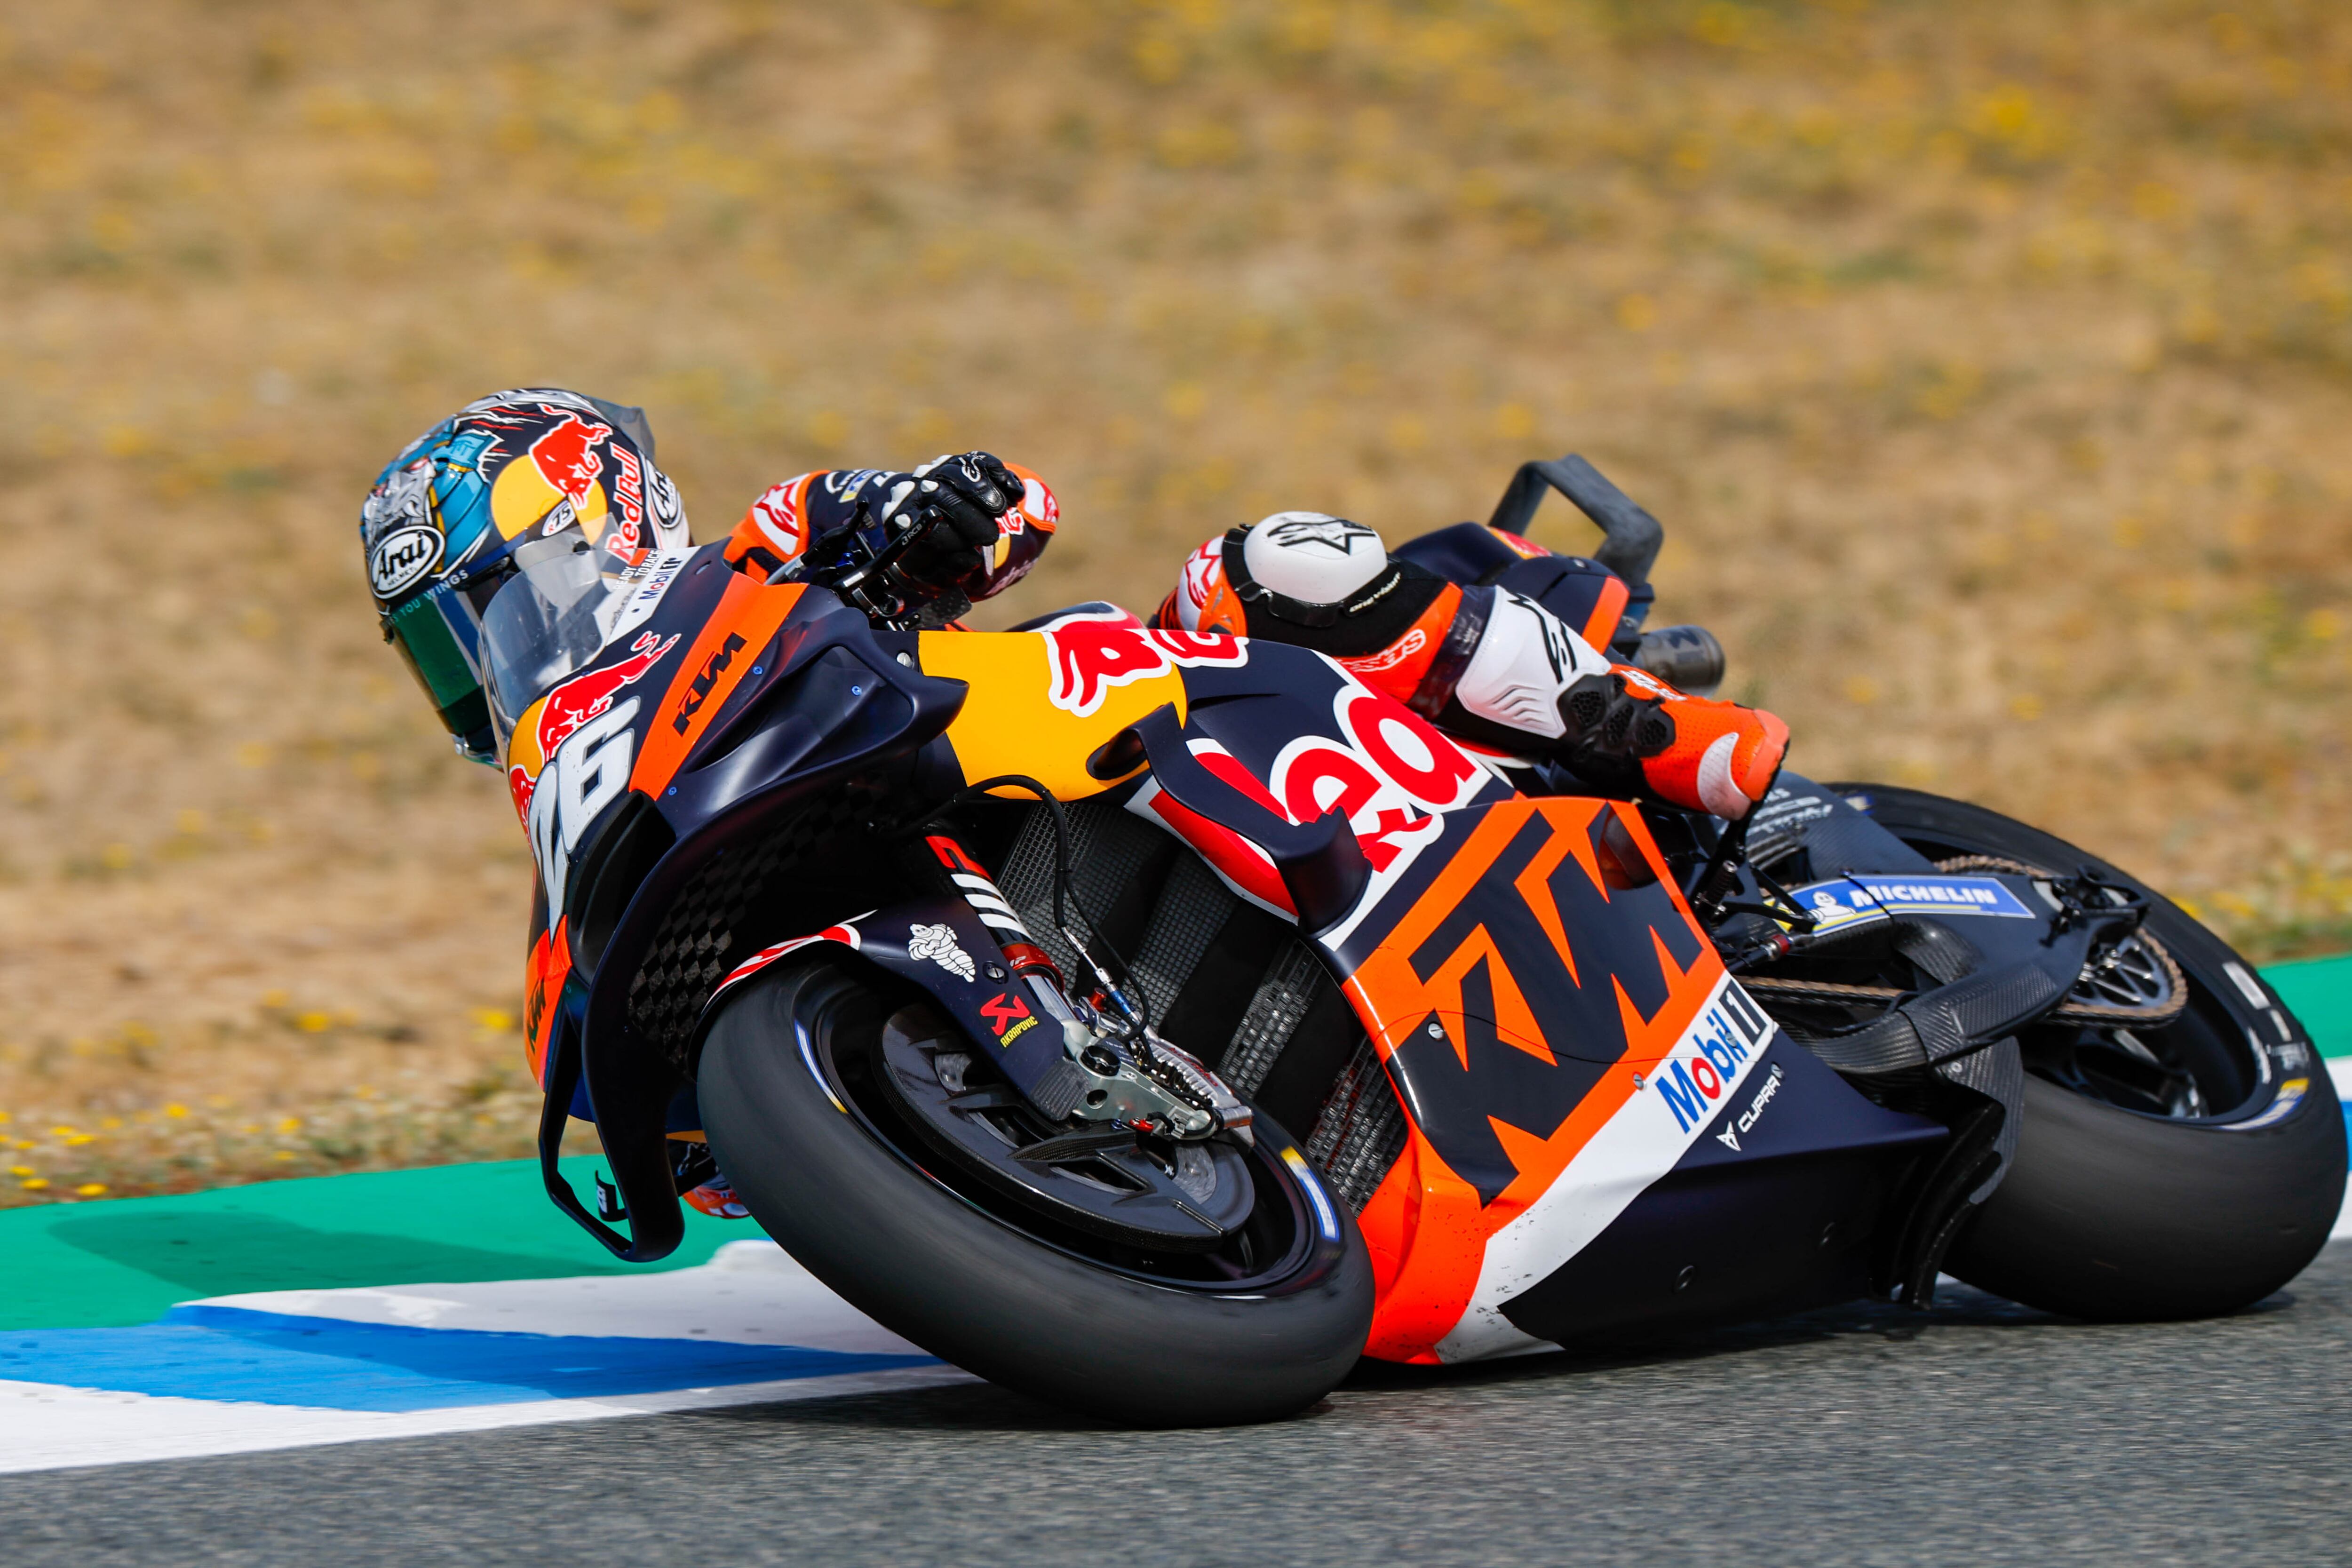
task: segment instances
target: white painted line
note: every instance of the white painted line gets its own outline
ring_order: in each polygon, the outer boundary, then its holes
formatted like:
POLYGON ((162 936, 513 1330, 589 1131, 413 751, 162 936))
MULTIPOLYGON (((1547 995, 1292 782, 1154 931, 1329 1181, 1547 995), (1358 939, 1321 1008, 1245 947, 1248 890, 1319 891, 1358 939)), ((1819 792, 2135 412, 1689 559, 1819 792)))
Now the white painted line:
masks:
POLYGON ((925 1354, 919 1348, 880 1327, 825 1287, 773 1242, 762 1239, 727 1243, 706 1265, 666 1272, 547 1279, 255 1292, 211 1298, 192 1305, 418 1328, 673 1340, 786 1346, 853 1353, 925 1354))
MULTIPOLYGON (((924 1354, 852 1308, 770 1240, 728 1243, 705 1265, 665 1273, 333 1289, 257 1292, 212 1298, 188 1305, 406 1328, 793 1347, 854 1354, 924 1354)), ((956 1368, 934 1364, 778 1381, 590 1398, 554 1398, 386 1412, 170 1396, 0 1380, 0 1473, 218 1455, 853 1394, 978 1381, 956 1368)))
MULTIPOLYGON (((2324 1058, 2340 1102, 2352 1103, 2352 1057, 2335 1057, 2324 1058)), ((2331 1233, 2331 1240, 2352 1239, 2352 1179, 2348 1179, 2346 1201, 2339 1212, 2331 1233)), ((2347 1132, 2352 1132, 2352 1121, 2347 1121, 2347 1132)))

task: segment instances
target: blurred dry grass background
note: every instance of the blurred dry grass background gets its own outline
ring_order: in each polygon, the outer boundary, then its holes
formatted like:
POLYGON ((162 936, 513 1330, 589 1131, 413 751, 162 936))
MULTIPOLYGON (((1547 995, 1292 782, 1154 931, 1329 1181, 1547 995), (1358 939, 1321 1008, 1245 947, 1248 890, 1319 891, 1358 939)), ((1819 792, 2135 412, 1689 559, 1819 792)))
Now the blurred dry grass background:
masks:
MULTIPOLYGON (((2187 898, 2260 956, 2352 944, 2347 754, 2352 579, 2352 11, 2323 1, 1817 5, 1525 0, 1020 0, 918 5, 22 0, 0 9, 0 530, 15 587, 0 603, 1 1203, 525 1150, 532 1106, 513 1028, 529 872, 499 781, 455 761, 373 626, 353 541, 356 501, 379 464, 436 416, 490 387, 548 381, 646 405, 702 539, 717 537, 764 482, 807 467, 983 445, 1042 468, 1065 500, 1063 539, 996 622, 1079 596, 1155 602, 1192 542, 1278 505, 1349 511, 1391 537, 1485 512, 1517 460, 1580 449, 1668 522, 1660 616, 1713 625, 1734 653, 1732 690, 1787 716, 1805 773, 1887 778, 1981 799, 2104 850, 2187 898)), ((1556 515, 1538 533, 1565 546, 1590 536, 1556 515)))

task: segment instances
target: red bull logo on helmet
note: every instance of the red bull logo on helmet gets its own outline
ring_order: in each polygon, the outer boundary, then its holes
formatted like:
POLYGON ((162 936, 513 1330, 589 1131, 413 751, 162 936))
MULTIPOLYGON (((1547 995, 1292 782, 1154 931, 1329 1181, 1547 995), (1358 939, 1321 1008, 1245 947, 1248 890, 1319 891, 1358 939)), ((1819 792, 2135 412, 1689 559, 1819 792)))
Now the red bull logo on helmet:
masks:
POLYGON ((586 421, 572 412, 548 408, 545 412, 561 415, 557 424, 530 446, 527 456, 548 484, 581 506, 603 470, 603 460, 595 446, 609 440, 614 433, 611 426, 586 421))
POLYGON ((603 543, 609 552, 625 558, 646 546, 643 523, 644 512, 641 462, 626 446, 615 444, 610 448, 615 466, 614 498, 622 516, 619 524, 609 531, 603 543))
POLYGON ((1053 676, 1049 699, 1055 706, 1083 718, 1097 711, 1112 688, 1167 673, 1176 667, 1215 664, 1238 665, 1247 661, 1246 647, 1237 639, 1171 629, 1150 629, 1123 611, 1081 613, 1058 621, 1045 630, 1053 676))
MULTIPOLYGON (((519 539, 536 526, 551 532, 576 521, 593 542, 600 539, 610 510, 600 479, 604 474, 608 454, 618 455, 624 448, 614 441, 614 426, 555 404, 541 404, 525 412, 551 422, 514 458, 499 467, 491 488, 491 510, 501 535, 519 539)), ((484 425, 525 423, 482 418, 484 425)))

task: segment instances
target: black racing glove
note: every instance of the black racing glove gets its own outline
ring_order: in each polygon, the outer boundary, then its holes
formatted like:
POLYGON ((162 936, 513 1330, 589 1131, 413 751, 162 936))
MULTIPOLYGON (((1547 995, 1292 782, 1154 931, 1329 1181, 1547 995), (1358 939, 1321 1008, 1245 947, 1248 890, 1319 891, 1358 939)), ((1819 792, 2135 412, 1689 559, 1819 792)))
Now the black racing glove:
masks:
POLYGON ((971 584, 984 569, 984 552, 992 550, 1000 535, 999 518, 1020 504, 1025 487, 995 456, 981 450, 956 456, 941 456, 893 484, 882 521, 894 529, 910 524, 919 531, 919 538, 899 559, 898 569, 913 584, 944 591, 971 584))

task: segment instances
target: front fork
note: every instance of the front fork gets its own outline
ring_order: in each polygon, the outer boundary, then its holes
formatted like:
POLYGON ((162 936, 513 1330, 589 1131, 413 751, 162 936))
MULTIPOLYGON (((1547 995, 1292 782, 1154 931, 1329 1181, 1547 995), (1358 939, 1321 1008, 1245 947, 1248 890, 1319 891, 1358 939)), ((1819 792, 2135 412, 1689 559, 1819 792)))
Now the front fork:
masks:
POLYGON ((998 1059, 1002 1069, 1050 1122, 1073 1119, 1192 1142, 1227 1132, 1244 1143, 1251 1142, 1252 1112, 1204 1063, 1160 1037, 1133 996, 1105 966, 1096 948, 1066 924, 1062 933, 1092 973, 1092 989, 1075 988, 1028 931, 982 867, 949 834, 931 834, 924 845, 1003 963, 978 958, 992 978, 1002 973, 1035 1005, 1032 1014, 1019 999, 992 998, 979 1006, 986 1037, 1009 1048, 1033 1027, 1060 1049, 1006 1050, 998 1059))

